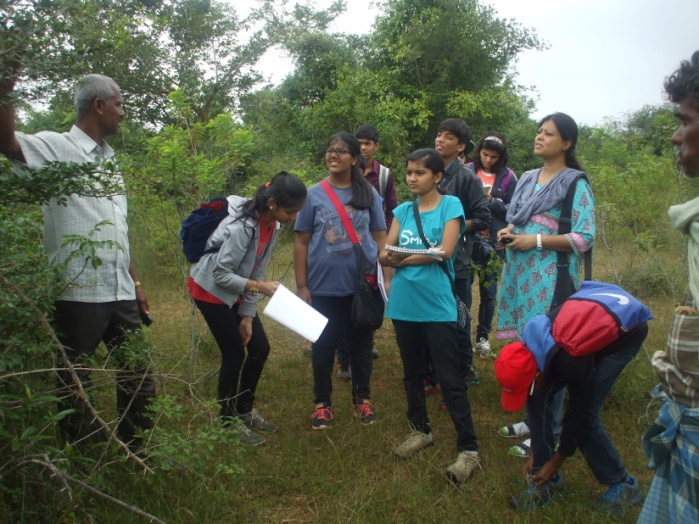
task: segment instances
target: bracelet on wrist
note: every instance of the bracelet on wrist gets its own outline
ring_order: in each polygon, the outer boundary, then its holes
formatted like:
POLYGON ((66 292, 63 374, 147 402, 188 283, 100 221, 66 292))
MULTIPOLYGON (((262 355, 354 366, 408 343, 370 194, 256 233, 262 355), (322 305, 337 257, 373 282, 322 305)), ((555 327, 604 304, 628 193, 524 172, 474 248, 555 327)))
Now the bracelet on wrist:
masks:
POLYGON ((142 284, 141 283, 139 280, 136 280, 134 283, 135 287, 141 287, 142 284))
POLYGON ((258 281, 254 281, 253 285, 249 288, 249 292, 255 294, 259 293, 258 286, 259 282, 258 281))
POLYGON ((543 247, 542 242, 542 236, 539 232, 536 236, 537 249, 541 251, 543 247))

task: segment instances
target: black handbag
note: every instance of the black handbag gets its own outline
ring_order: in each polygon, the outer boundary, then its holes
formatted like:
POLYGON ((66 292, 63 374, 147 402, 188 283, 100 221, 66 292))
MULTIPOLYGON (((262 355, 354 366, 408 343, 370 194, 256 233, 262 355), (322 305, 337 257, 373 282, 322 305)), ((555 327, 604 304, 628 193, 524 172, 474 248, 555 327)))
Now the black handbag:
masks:
POLYGON ((353 298, 351 314, 354 327, 360 330, 375 330, 381 328, 383 321, 385 304, 378 286, 377 266, 369 261, 364 253, 355 231, 343 206, 327 181, 323 180, 321 185, 335 207, 352 242, 357 264, 356 291, 353 298))
MULTIPOLYGON (((470 324, 471 320, 470 312, 464 303, 455 291, 454 282, 443 260, 439 262, 440 267, 446 274, 450 282, 452 293, 456 302, 457 318, 457 325, 462 328, 464 328, 470 324)), ((417 202, 413 200, 413 210, 419 235, 423 243, 428 250, 431 247, 424 234, 418 208, 417 202)))

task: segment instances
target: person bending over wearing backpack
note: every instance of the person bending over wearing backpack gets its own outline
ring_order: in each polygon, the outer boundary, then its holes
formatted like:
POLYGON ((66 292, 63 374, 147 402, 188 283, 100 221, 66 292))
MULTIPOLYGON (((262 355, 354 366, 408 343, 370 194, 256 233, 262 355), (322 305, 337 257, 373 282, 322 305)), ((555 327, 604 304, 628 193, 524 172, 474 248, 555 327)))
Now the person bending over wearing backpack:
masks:
MULTIPOLYGON (((501 404, 506 411, 519 411, 526 404, 531 436, 531 454, 524 469, 530 482, 527 489, 511 498, 510 506, 520 511, 531 511, 547 505, 551 499, 564 493, 563 480, 558 468, 579 448, 599 483, 608 486, 607 491, 598 497, 593 507, 595 511, 620 515, 630 506, 640 504, 643 499, 637 479, 628 474, 599 416, 600 408, 625 367, 638 353, 648 333, 647 319, 653 317, 644 305, 646 313, 639 315, 639 323, 612 342, 595 352, 582 356, 574 356, 555 342, 551 334, 551 322, 548 317, 541 315, 534 317, 524 328, 524 343, 516 342, 504 346, 495 362, 496 377, 502 388, 501 404), (568 387, 569 399, 563 418, 559 446, 555 445, 554 430, 556 414, 555 395, 568 387)), ((574 327, 568 329, 568 333, 577 331, 574 327)))
POLYGON ((219 347, 221 354, 218 391, 222 422, 230 427, 239 437, 241 444, 252 446, 262 444, 266 439, 252 430, 267 433, 277 432, 277 425, 263 418, 254 407, 255 391, 271 348, 255 307, 262 295, 273 296, 280 282, 263 280, 273 246, 280 229, 280 224, 291 223, 305 203, 306 189, 302 181, 293 174, 283 171, 274 176, 270 182, 259 186, 250 200, 235 195, 227 197, 229 216, 225 217, 208 239, 205 253, 192 269, 187 284, 190 294, 206 321, 219 347), (234 424, 233 417, 238 417, 243 424, 234 424))

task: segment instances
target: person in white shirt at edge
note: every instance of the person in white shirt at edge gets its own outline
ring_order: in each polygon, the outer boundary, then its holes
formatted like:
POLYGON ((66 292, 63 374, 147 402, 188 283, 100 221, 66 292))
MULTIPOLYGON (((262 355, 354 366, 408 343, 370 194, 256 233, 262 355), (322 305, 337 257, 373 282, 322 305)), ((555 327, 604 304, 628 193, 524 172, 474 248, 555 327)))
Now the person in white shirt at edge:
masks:
MULTIPOLYGON (((108 196, 92 196, 68 195, 65 207, 54 200, 43 206, 44 228, 44 243, 49 263, 55 266, 69 260, 59 277, 69 284, 55 303, 54 325, 60 340, 72 362, 78 366, 83 357, 91 356, 101 341, 118 354, 118 348, 126 340, 127 332, 141 330, 141 317, 150 317, 148 301, 130 257, 127 222, 127 202, 120 173, 112 178, 121 189, 108 196), (109 246, 97 248, 96 255, 102 262, 97 268, 85 263, 84 257, 69 257, 75 247, 61 245, 66 235, 85 236, 92 232, 93 241, 106 241, 118 244, 119 248, 109 246), (93 231, 97 223, 103 223, 98 231, 93 231)), ((114 151, 103 139, 116 133, 125 114, 119 87, 111 78, 91 73, 77 82, 75 96, 77 120, 68 133, 45 131, 30 135, 15 131, 14 109, 6 95, 0 103, 0 153, 33 169, 40 169, 48 162, 98 163, 113 159, 114 151)), ((141 369, 121 369, 117 375, 117 404, 118 412, 117 435, 135 451, 139 446, 138 431, 152 426, 146 408, 155 395, 155 382, 146 364, 141 369)), ((107 438, 77 393, 77 387, 69 373, 60 371, 58 381, 59 411, 72 408, 76 411, 60 420, 61 433, 68 442, 99 443, 107 438)), ((12 78, 0 82, 0 96, 12 93, 16 79, 12 78)), ((77 371, 84 388, 89 387, 90 377, 86 371, 77 371)))

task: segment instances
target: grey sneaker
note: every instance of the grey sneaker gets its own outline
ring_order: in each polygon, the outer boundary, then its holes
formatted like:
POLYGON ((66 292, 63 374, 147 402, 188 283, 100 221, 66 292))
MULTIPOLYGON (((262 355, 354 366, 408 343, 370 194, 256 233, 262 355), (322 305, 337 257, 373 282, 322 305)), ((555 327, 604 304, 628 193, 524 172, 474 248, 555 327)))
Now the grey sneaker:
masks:
POLYGON ((428 434, 417 431, 413 431, 407 436, 405 441, 394 449, 394 454, 403 459, 407 459, 422 450, 432 445, 433 445, 433 435, 430 433, 428 434))
POLYGON ((638 505, 643 501, 643 496, 636 478, 629 475, 625 482, 617 483, 610 486, 608 490, 597 499, 593 507, 594 511, 616 515, 623 515, 626 509, 631 506, 638 505))
POLYGON ((253 408, 251 412, 243 414, 238 414, 238 418, 249 428, 264 433, 273 433, 278 430, 278 426, 274 423, 263 418, 257 409, 253 408))
POLYGON ((469 451, 463 451, 459 453, 455 462, 446 468, 445 473, 449 480, 456 485, 462 484, 468 481, 475 471, 480 465, 477 452, 469 451))
POLYGON ((229 425, 229 431, 238 438, 241 445, 252 447, 260 445, 265 442, 266 439, 253 431, 245 425, 241 423, 229 425))
POLYGON ((488 359, 493 358, 493 354, 488 340, 485 338, 480 338, 478 342, 475 344, 474 348, 481 358, 488 359))
POLYGON ((372 357, 374 360, 379 358, 380 357, 380 353, 376 345, 373 345, 372 350, 372 357))

